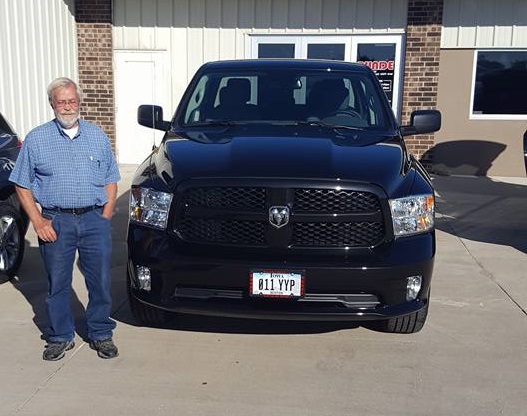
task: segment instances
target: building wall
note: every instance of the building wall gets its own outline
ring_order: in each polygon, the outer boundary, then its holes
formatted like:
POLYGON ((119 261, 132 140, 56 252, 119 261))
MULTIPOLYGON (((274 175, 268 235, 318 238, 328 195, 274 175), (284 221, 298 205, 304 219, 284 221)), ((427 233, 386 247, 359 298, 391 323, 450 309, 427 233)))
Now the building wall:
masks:
POLYGON ((434 159, 433 168, 435 172, 449 174, 471 174, 497 176, 524 176, 525 172, 523 157, 523 135, 527 128, 527 116, 501 117, 493 116, 493 120, 471 117, 471 99, 474 71, 475 51, 479 49, 527 49, 527 2, 523 0, 445 0, 444 7, 438 94, 437 104, 443 115, 443 126, 435 136, 435 145, 431 150, 434 159))
POLYGON ((470 119, 470 109, 471 89, 475 55, 473 49, 442 49, 441 54, 439 80, 438 109, 442 112, 443 124, 441 130, 435 134, 435 144, 433 148, 433 171, 442 174, 455 174, 501 176, 524 176, 525 172, 523 157, 523 135, 527 128, 527 120, 492 120, 470 119))
MULTIPOLYGON (((437 102, 441 32, 441 27, 443 12, 443 0, 408 0, 408 22, 407 27, 405 67, 403 94, 403 107, 402 121, 406 125, 410 119, 411 112, 417 109, 435 109, 437 102)), ((425 135, 411 136, 406 139, 409 151, 424 164, 426 168, 430 168, 433 154, 430 150, 434 144, 434 133, 425 135)))
POLYGON ((102 128, 108 136, 113 146, 115 146, 115 126, 113 52, 112 29, 112 0, 76 0, 76 17, 78 37, 77 36, 79 54, 78 65, 78 75, 79 83, 83 91, 83 103, 81 109, 83 118, 94 123, 102 128))
POLYGON ((248 35, 311 34, 329 35, 342 34, 403 34, 406 26, 407 0, 196 0, 114 0, 114 50, 164 50, 169 52, 171 88, 171 109, 175 107, 192 75, 206 61, 246 58, 249 39, 248 35))
POLYGON ((0 110, 22 138, 34 127, 52 118, 53 114, 47 98, 47 86, 54 79, 62 75, 77 80, 77 47, 73 0, 1 0, 0 8, 0 110))
POLYGON ((480 48, 485 47, 492 48, 527 47, 527 1, 523 0, 445 0, 441 48, 480 48))

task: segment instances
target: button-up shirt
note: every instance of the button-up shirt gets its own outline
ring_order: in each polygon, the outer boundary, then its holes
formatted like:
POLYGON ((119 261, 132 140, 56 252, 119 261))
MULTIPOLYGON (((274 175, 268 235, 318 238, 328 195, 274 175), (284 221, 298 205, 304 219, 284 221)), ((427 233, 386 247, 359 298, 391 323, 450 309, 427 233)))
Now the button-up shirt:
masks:
POLYGON ((118 167, 107 136, 100 128, 83 120, 79 120, 79 128, 75 137, 71 139, 67 136, 55 119, 34 129, 26 136, 14 168, 10 176, 10 180, 19 186, 31 190, 36 200, 43 208, 65 208, 84 207, 92 205, 104 205, 107 201, 105 185, 118 182, 120 178, 118 167))

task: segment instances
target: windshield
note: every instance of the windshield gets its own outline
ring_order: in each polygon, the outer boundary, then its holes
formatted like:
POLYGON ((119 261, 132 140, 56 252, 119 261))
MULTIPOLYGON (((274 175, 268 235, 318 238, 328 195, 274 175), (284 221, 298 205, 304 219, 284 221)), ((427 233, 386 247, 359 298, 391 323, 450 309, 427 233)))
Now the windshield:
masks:
POLYGON ((197 82, 181 114, 180 126, 190 126, 245 123, 295 123, 349 127, 368 130, 377 130, 386 129, 387 117, 381 95, 382 91, 374 78, 366 73, 319 71, 302 71, 296 69, 270 68, 259 71, 242 69, 235 72, 213 72, 202 76, 197 82))

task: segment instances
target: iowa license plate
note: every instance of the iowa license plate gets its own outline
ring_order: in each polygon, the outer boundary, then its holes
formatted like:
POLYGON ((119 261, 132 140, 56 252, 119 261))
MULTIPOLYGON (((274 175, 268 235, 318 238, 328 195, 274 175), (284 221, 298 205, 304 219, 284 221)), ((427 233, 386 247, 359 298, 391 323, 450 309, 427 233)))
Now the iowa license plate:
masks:
POLYGON ((249 287, 249 292, 251 296, 279 298, 297 298, 304 296, 304 273, 300 271, 288 271, 266 270, 253 270, 250 272, 249 287))

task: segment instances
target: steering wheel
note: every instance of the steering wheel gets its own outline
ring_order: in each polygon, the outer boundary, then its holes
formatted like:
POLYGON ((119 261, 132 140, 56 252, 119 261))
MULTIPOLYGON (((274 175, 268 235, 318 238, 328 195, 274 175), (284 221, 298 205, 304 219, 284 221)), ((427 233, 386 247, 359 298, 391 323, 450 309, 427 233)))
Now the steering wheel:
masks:
POLYGON ((350 116, 356 118, 362 118, 361 114, 357 111, 352 109, 340 109, 331 114, 331 116, 336 116, 341 115, 350 116))

